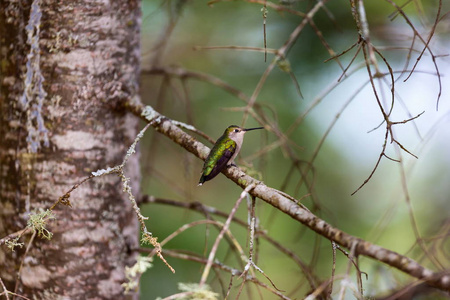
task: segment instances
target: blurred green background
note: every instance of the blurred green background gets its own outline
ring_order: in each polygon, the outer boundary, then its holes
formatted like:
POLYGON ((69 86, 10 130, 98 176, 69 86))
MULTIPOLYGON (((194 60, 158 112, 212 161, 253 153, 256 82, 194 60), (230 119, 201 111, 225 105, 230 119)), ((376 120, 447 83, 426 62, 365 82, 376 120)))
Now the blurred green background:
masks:
MULTIPOLYGON (((339 117, 322 145, 307 177, 314 193, 301 201, 326 221, 344 231, 411 257, 434 270, 438 268, 417 245, 406 198, 410 199, 420 236, 426 237, 425 244, 445 269, 449 267, 450 244, 445 237, 432 238, 449 231, 450 187, 450 140, 449 57, 437 57, 443 87, 438 111, 436 105, 439 88, 436 72, 430 54, 426 52, 413 75, 405 82, 406 73, 395 84, 396 100, 390 120, 402 121, 425 111, 416 121, 394 126, 395 137, 419 159, 414 158, 388 141, 386 153, 397 160, 402 160, 402 164, 383 158, 371 180, 353 196, 351 195, 371 173, 382 149, 386 128, 384 124, 372 132, 383 120, 368 80, 366 68, 356 68, 364 60, 361 52, 349 70, 353 72, 324 97, 324 91, 336 84, 343 71, 335 61, 324 62, 330 55, 311 26, 307 25, 288 54, 287 58, 304 96, 299 96, 290 75, 277 67, 269 75, 256 101, 269 120, 285 132, 316 100, 321 99, 317 106, 310 110, 289 137, 297 145, 290 148, 302 162, 310 161, 330 125, 339 117), (407 192, 402 186, 402 172, 406 178, 407 192)), ((180 68, 217 77, 250 97, 267 67, 275 57, 269 52, 265 63, 264 53, 234 49, 198 49, 217 46, 264 47, 262 4, 241 1, 224 1, 209 5, 204 1, 165 1, 147 0, 142 2, 143 15, 142 32, 142 69, 161 68, 180 68)), ((141 145, 143 181, 142 192, 157 197, 185 202, 197 201, 229 213, 242 190, 221 174, 201 187, 197 187, 202 165, 201 161, 165 137, 149 131, 141 145)), ((169 118, 191 124, 216 140, 230 124, 242 125, 244 102, 220 88, 202 80, 147 74, 141 80, 142 100, 169 118)), ((257 199, 257 215, 262 229, 284 246, 294 252, 307 264, 311 264, 315 274, 323 281, 331 276, 332 252, 331 243, 257 199)), ((310 192, 301 181, 300 172, 293 172, 284 184, 293 163, 279 147, 261 156, 257 152, 278 139, 271 131, 255 131, 247 134, 237 163, 263 180, 269 186, 280 189, 299 199, 310 192)), ((396 10, 386 1, 365 1, 372 42, 384 55, 394 70, 403 70, 412 40, 412 30, 400 16, 391 17, 396 10)), ((203 269, 203 264, 166 257, 176 271, 175 275, 157 258, 141 280, 142 299, 152 299, 177 293, 177 282, 199 282, 203 269)), ((314 22, 331 48, 338 54, 359 40, 349 1, 333 0, 315 15, 314 22)), ((258 264, 278 287, 293 299, 301 299, 309 292, 309 286, 299 268, 288 258, 262 239, 258 246, 258 264)), ((145 205, 142 212, 149 217, 148 227, 161 241, 184 224, 204 218, 199 213, 165 205, 145 205)), ((362 282, 367 296, 378 296, 404 285, 410 278, 372 260, 360 258, 360 268, 370 276, 362 282)), ((218 232, 215 228, 202 225, 185 231, 164 247, 207 255, 218 232)), ((278 12, 268 6, 267 25, 267 48, 279 49, 303 19, 288 12, 278 12)), ((404 8, 410 19, 422 35, 427 39, 436 15, 438 1, 414 1, 404 8)), ((430 45, 435 55, 448 54, 450 20, 448 16, 441 19, 430 45)), ((216 258, 227 265, 243 269, 223 240, 216 258)), ((208 281, 215 292, 222 294, 220 279, 226 291, 231 275, 222 271, 219 279, 213 271, 208 281)), ((246 229, 233 224, 231 230, 248 254, 246 229)), ((307 12, 317 1, 290 1, 286 8, 307 12)), ((390 86, 377 83, 377 89, 387 108, 390 104, 390 86)), ((342 253, 337 253, 337 274, 344 275, 349 261, 342 253)), ((261 296, 253 287, 251 293, 244 289, 240 299, 257 299, 261 296)), ((349 64, 355 53, 355 49, 339 58, 344 68, 349 64)), ((247 221, 247 206, 242 202, 237 216, 247 221)), ((233 278, 232 299, 236 295, 242 279, 233 278)), ((244 126, 249 127, 260 126, 251 116, 244 126)), ((450 10, 449 2, 444 0, 441 16, 450 10)), ((411 69, 418 55, 415 50, 407 69, 411 69)), ((275 299, 275 295, 262 291, 264 299, 275 299)), ((388 71, 379 56, 378 63, 383 73, 388 71)), ((422 51, 423 44, 416 38, 415 49, 422 51)), ((340 281, 336 281, 333 296, 338 295, 340 281)), ((264 277, 257 273, 258 279, 270 286, 264 277)), ((357 284, 353 268, 351 282, 357 284)), ((348 289, 347 298, 353 299, 352 292, 348 289)), ((209 147, 209 142, 197 137, 209 147)))

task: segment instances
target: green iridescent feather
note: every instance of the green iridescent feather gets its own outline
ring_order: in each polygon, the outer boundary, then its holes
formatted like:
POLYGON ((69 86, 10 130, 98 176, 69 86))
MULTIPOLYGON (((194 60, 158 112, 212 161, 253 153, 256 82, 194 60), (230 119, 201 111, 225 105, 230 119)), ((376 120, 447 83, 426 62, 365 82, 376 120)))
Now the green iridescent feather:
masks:
POLYGON ((199 182, 200 184, 215 177, 223 168, 225 168, 228 162, 236 150, 236 142, 230 139, 229 139, 227 135, 222 135, 211 150, 204 164, 203 169, 202 175, 199 182))

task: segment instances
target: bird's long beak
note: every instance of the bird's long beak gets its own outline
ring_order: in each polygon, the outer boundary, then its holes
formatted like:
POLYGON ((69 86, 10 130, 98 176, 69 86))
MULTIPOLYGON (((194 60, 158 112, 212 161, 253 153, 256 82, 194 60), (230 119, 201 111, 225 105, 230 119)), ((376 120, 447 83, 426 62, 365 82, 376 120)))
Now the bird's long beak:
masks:
POLYGON ((256 128, 252 128, 244 129, 245 132, 253 130, 262 129, 264 129, 264 127, 258 127, 256 128))

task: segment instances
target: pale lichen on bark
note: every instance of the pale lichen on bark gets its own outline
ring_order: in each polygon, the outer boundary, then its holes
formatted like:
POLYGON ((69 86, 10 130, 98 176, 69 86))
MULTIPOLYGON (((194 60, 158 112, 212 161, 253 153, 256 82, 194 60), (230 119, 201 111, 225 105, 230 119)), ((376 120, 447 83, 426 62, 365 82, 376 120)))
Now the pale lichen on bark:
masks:
POLYGON ((31 5, 29 21, 25 29, 27 34, 27 42, 31 48, 27 56, 26 71, 24 78, 24 91, 19 101, 20 105, 25 112, 27 117, 26 126, 28 132, 27 141, 29 152, 36 153, 43 143, 45 146, 49 146, 48 131, 45 125, 42 110, 47 94, 44 88, 44 77, 42 74, 40 66, 41 59, 40 38, 40 31, 42 12, 40 6, 42 1, 38 0, 34 0, 31 5))

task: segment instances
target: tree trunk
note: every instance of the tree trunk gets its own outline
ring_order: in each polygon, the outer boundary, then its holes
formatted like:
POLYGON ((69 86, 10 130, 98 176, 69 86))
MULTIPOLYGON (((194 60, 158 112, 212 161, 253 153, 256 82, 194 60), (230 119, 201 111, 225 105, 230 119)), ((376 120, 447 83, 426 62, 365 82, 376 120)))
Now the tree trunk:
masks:
MULTIPOLYGON (((27 1, 1 0, 0 6, 0 238, 26 227, 29 213, 39 209, 47 209, 74 185, 98 169, 120 164, 136 134, 137 120, 116 104, 118 100, 137 97, 140 55, 140 4, 139 0, 115 1, 75 1, 41 0, 27 1)), ((12 252, 3 245, 0 248, 0 277, 9 290, 33 299, 126 299, 121 284, 125 281, 124 268, 135 263, 135 250, 138 245, 138 224, 118 177, 111 175, 87 181, 71 193, 70 201, 73 207, 58 205, 55 210, 56 219, 49 222, 49 229, 53 234, 51 241, 35 236, 25 256, 31 233, 21 238, 25 246, 12 252)), ((138 191, 140 174, 136 154, 130 158, 125 174, 132 179, 134 194, 138 191)))

